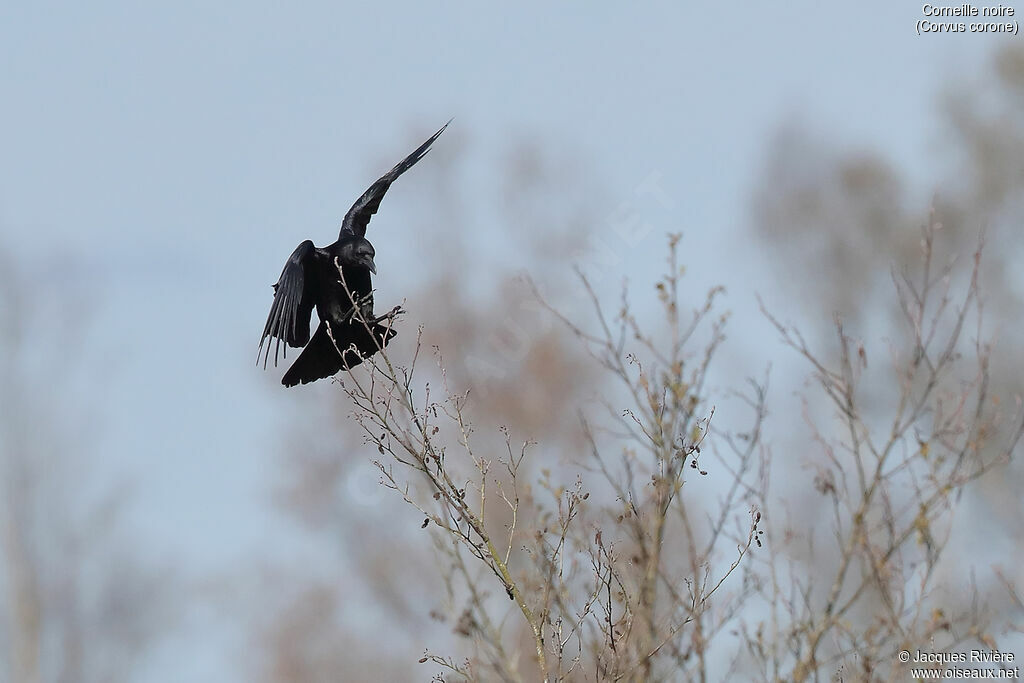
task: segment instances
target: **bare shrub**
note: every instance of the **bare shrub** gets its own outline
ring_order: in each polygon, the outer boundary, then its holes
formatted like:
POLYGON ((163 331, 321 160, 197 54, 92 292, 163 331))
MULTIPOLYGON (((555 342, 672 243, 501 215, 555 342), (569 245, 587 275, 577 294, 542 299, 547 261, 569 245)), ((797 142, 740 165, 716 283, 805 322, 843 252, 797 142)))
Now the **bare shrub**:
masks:
POLYGON ((717 289, 689 316, 680 312, 678 235, 670 239, 668 272, 656 288, 669 335, 647 334, 631 312, 626 291, 620 309, 609 315, 582 274, 598 320, 598 332, 589 333, 565 317, 560 317, 592 359, 618 383, 619 393, 600 402, 598 419, 582 417, 585 450, 574 480, 559 479, 551 468, 529 464, 530 442, 519 442, 505 429, 503 451, 478 450, 466 409, 471 393, 451 386, 440 349, 433 348, 434 370, 421 380, 420 345, 408 366, 396 365, 385 350, 367 361, 370 372, 352 371, 341 384, 354 406, 354 417, 382 458, 376 461, 386 485, 419 511, 449 569, 446 587, 451 603, 461 605, 455 631, 472 640, 475 656, 466 662, 429 652, 424 659, 468 679, 534 680, 600 679, 675 680, 681 663, 692 661, 696 677, 705 677, 710 640, 732 619, 750 590, 736 571, 753 544, 759 543, 760 427, 765 412, 763 387, 755 383, 748 399, 755 423, 744 435, 713 429, 714 407, 703 397, 708 370, 723 336, 725 317, 714 314, 717 289), (699 493, 711 468, 727 479, 710 516, 702 507, 699 493), (691 349, 696 334, 706 328, 710 339, 700 352, 691 349), (532 657, 523 663, 518 645, 524 639, 531 643, 532 657))
POLYGON ((923 228, 917 272, 894 273, 895 292, 906 323, 883 354, 850 336, 837 316, 835 361, 813 349, 800 333, 765 312, 788 346, 810 364, 820 398, 809 392, 804 401, 814 488, 829 512, 769 523, 762 511, 780 508, 768 499, 770 463, 761 435, 767 412, 766 381, 752 383, 744 398, 753 422, 743 431, 721 429, 707 387, 709 369, 724 338, 725 316, 716 314, 717 288, 688 316, 680 311, 679 237, 669 238, 668 270, 656 287, 664 330, 634 317, 628 291, 610 314, 582 273, 579 279, 593 306, 596 331, 549 307, 616 388, 579 413, 585 446, 559 467, 531 463, 532 445, 502 428, 503 448, 480 447, 467 411, 473 393, 450 383, 440 347, 432 348, 433 366, 423 370, 420 343, 408 365, 396 364, 384 350, 341 380, 356 421, 375 450, 383 483, 418 511, 447 570, 443 582, 455 632, 473 643, 468 659, 427 651, 421 661, 439 666, 438 680, 715 680, 728 671, 766 680, 807 680, 834 675, 883 680, 906 674, 895 654, 931 643, 933 648, 996 647, 984 608, 962 578, 958 587, 941 570, 962 488, 1008 461, 1024 430, 1019 402, 1008 411, 989 390, 991 345, 983 341, 979 279, 981 244, 965 280, 952 265, 934 263, 937 222, 923 228), (865 388, 869 358, 878 358, 879 371, 865 388))
POLYGON ((964 486, 1008 461, 1024 430, 1020 401, 1007 407, 990 390, 991 345, 982 338, 982 305, 978 287, 982 248, 979 242, 966 283, 952 264, 935 263, 935 242, 940 227, 933 219, 921 231, 918 272, 892 274, 904 325, 882 353, 851 336, 838 316, 835 321, 838 358, 813 350, 800 332, 767 314, 785 342, 811 366, 814 388, 804 396, 804 413, 813 441, 808 459, 815 469, 814 487, 827 506, 815 515, 828 530, 810 523, 806 516, 767 528, 768 553, 760 557, 765 618, 744 617, 743 635, 751 665, 760 680, 807 680, 834 673, 862 680, 903 680, 908 671, 897 661, 898 650, 948 651, 967 645, 996 648, 990 617, 966 573, 943 574, 941 563, 963 559, 948 557, 951 528, 964 486), (869 358, 880 367, 876 375, 868 375, 869 358))

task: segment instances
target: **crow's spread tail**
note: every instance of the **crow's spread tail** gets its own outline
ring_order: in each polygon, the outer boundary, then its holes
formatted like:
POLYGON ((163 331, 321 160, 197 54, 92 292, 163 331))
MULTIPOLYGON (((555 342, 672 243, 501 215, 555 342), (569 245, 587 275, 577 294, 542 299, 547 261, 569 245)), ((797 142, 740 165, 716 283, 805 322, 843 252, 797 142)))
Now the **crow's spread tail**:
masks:
POLYGON ((321 321, 314 334, 296 360, 282 378, 282 384, 288 387, 311 382, 331 376, 344 368, 354 368, 382 348, 386 346, 397 333, 394 329, 380 324, 371 325, 373 337, 361 322, 354 322, 343 325, 331 325, 331 335, 328 334, 326 323, 321 321), (343 354, 338 353, 339 348, 343 354))

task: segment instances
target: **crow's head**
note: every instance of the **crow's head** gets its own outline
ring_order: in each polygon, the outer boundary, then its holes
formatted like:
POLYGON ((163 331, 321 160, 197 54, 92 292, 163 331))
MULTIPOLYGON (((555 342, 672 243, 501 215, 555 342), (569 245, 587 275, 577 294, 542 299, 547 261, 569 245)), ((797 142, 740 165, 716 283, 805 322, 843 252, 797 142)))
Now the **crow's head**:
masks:
POLYGON ((373 258, 375 254, 374 248, 370 242, 364 238, 360 237, 354 237, 344 241, 340 247, 338 256, 343 266, 357 266, 369 269, 372 273, 376 274, 376 270, 373 258))

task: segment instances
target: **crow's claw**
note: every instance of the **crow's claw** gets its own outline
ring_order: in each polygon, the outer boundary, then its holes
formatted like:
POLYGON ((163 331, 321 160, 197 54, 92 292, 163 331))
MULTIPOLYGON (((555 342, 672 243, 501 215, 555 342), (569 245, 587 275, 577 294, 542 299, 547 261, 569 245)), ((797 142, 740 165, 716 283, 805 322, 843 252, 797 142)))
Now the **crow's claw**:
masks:
POLYGON ((396 306, 388 312, 378 317, 374 321, 374 323, 379 323, 385 320, 392 320, 398 316, 406 314, 406 310, 400 305, 396 306))

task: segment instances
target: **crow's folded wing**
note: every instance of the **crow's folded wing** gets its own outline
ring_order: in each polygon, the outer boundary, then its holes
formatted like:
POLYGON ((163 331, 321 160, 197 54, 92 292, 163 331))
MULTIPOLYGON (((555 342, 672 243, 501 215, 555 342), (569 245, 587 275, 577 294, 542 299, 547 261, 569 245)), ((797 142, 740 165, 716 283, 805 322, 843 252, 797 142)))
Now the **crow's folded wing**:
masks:
POLYGON ((276 367, 281 341, 285 342, 285 358, 287 351, 287 346, 302 347, 309 341, 309 327, 311 314, 315 301, 316 278, 313 272, 315 255, 315 245, 307 239, 295 249, 285 265, 278 282, 274 285, 275 293, 272 305, 260 343, 260 354, 266 341, 267 347, 264 362, 264 369, 267 365, 271 346, 274 346, 275 362, 276 367))
POLYGON ((357 200, 344 217, 341 228, 340 237, 350 235, 365 237, 366 229, 371 217, 376 213, 385 194, 391 185, 397 178, 420 160, 427 152, 432 144, 451 122, 449 121, 425 142, 390 171, 380 178, 357 200))

